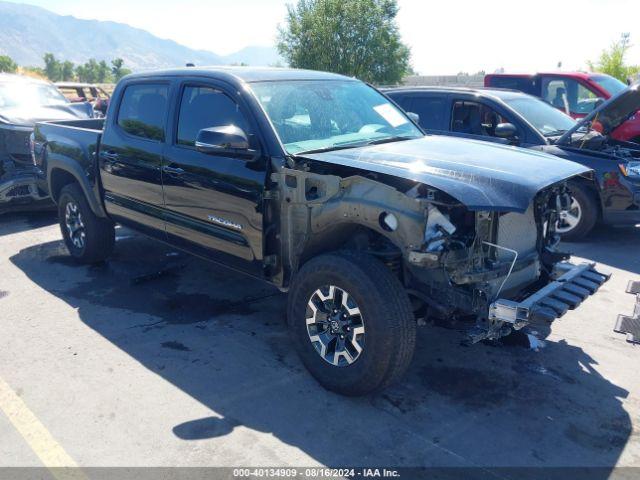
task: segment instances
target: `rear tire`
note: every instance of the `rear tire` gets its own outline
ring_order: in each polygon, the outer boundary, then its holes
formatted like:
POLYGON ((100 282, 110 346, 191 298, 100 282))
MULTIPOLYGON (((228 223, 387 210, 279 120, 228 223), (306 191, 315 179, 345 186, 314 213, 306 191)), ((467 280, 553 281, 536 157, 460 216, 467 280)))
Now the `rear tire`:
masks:
POLYGON ((383 263, 368 255, 357 252, 336 252, 319 256, 306 263, 294 277, 288 299, 287 316, 291 337, 304 365, 322 386, 331 391, 350 396, 363 395, 383 389, 401 378, 411 361, 415 347, 416 324, 408 295, 397 277, 383 263), (315 338, 328 338, 335 332, 333 340, 326 342, 327 347, 323 349, 324 340, 311 340, 315 338), (323 297, 330 297, 330 287, 334 287, 333 299, 321 301, 323 297), (343 318, 344 322, 341 330, 337 327, 343 318), (311 304, 320 305, 314 310, 311 304), (337 307, 333 316, 333 306, 337 307))
POLYGON ((590 188, 582 184, 576 183, 571 183, 569 188, 572 199, 573 208, 569 212, 564 212, 567 216, 565 220, 561 218, 557 228, 564 226, 566 227, 559 231, 562 240, 570 242, 582 240, 594 227, 598 218, 598 206, 595 194, 590 188), (580 214, 576 218, 576 211, 580 214), (570 227, 567 219, 571 222, 570 227))
POLYGON ((58 217, 63 238, 67 248, 72 257, 81 263, 90 264, 98 263, 107 259, 113 251, 115 240, 115 230, 113 222, 109 219, 97 217, 91 209, 80 186, 76 184, 69 184, 62 188, 58 203, 58 217))

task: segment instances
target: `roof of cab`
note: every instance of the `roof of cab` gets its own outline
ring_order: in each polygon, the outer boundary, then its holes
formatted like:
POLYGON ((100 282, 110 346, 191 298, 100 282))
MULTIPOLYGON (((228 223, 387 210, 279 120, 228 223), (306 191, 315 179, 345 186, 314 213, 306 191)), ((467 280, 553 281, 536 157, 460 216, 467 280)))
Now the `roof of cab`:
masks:
POLYGON ((444 93, 466 93, 481 96, 490 96, 497 97, 504 100, 508 99, 526 97, 530 97, 530 95, 520 91, 509 89, 486 87, 466 87, 444 86, 403 86, 405 87, 385 88, 381 90, 385 93, 393 95, 395 93, 443 92, 444 93))
POLYGON ((262 67, 220 66, 208 66, 206 67, 185 67, 177 69, 160 70, 131 74, 124 78, 128 79, 175 76, 199 76, 220 79, 232 80, 248 82, 269 81, 298 80, 355 80, 351 78, 337 74, 319 71, 286 68, 262 67))

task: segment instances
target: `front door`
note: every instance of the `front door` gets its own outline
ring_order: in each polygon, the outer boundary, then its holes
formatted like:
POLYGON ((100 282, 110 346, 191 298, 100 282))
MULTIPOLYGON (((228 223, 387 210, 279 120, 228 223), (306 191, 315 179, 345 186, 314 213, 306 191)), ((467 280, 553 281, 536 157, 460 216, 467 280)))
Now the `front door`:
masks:
POLYGON ((604 99, 596 92, 588 86, 574 78, 559 76, 544 76, 541 80, 542 99, 574 118, 583 118, 596 108, 604 99))
POLYGON ((185 82, 181 87, 174 116, 176 123, 171 140, 167 144, 162 170, 164 193, 166 229, 170 241, 181 247, 214 260, 219 260, 238 269, 260 276, 262 271, 262 240, 263 222, 261 202, 266 180, 266 167, 262 157, 243 154, 213 154, 197 152, 195 142, 198 132, 202 129, 219 126, 234 125, 243 129, 257 150, 258 139, 251 133, 256 131, 249 117, 238 102, 238 98, 217 85, 185 82))

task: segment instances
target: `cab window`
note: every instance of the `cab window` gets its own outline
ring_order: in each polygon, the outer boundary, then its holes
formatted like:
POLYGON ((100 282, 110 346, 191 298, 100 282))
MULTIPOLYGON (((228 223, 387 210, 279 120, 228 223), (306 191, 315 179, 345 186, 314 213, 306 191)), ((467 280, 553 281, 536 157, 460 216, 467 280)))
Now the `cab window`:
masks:
POLYGON ((487 136, 495 137, 495 130, 497 125, 501 123, 507 123, 510 121, 488 106, 477 102, 465 101, 457 101, 453 103, 451 126, 451 131, 461 133, 472 135, 487 136))
POLYGON ((124 92, 118 115, 117 123, 126 133, 141 138, 158 141, 164 141, 164 124, 166 115, 168 94, 168 86, 160 84, 140 84, 127 86, 124 92))
POLYGON ((194 86, 188 86, 184 88, 181 100, 177 131, 176 143, 181 146, 194 147, 197 135, 200 130, 213 127, 232 125, 239 127, 249 136, 248 123, 236 102, 223 92, 212 87, 194 86))
POLYGON ((567 78, 545 78, 542 82, 542 98, 555 107, 567 113, 582 115, 588 114, 597 106, 598 96, 593 92, 575 79, 567 78))
POLYGON ((410 111, 418 115, 420 125, 427 130, 442 130, 444 121, 445 105, 445 99, 426 96, 417 96, 414 97, 410 107, 410 111))

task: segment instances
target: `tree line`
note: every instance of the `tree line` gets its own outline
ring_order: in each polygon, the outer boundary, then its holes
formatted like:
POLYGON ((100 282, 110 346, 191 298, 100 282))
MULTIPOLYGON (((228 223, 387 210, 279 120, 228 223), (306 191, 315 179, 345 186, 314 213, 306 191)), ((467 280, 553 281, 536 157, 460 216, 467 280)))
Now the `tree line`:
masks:
MULTIPOLYGON (((413 72, 409 47, 402 42, 396 19, 398 11, 397 0, 297 0, 296 4, 287 5, 288 10, 284 25, 278 28, 278 51, 291 67, 328 71, 354 77, 376 84, 397 84, 413 72)), ((46 77, 53 81, 70 80, 97 83, 106 83, 116 81, 129 72, 121 58, 108 62, 91 59, 82 65, 75 65, 69 61, 59 61, 51 52, 43 56, 45 67, 27 69, 46 77)), ((630 35, 626 33, 608 48, 604 49, 596 61, 586 63, 591 70, 608 74, 623 81, 640 74, 640 66, 627 64, 626 55, 630 47, 630 35)), ((18 68, 11 58, 0 56, 0 71, 14 71, 18 68)))
MULTIPOLYGON (((50 53, 45 53, 43 57, 44 67, 21 67, 22 71, 35 74, 48 79, 53 82, 64 81, 76 81, 90 83, 111 83, 116 82, 132 71, 124 67, 124 60, 120 58, 113 59, 109 64, 105 60, 99 61, 93 58, 82 64, 75 65, 73 62, 67 60, 63 61, 56 58, 54 54, 50 53)), ((13 73, 17 73, 20 67, 17 64, 11 57, 4 55, 0 55, 0 72, 13 73)))

